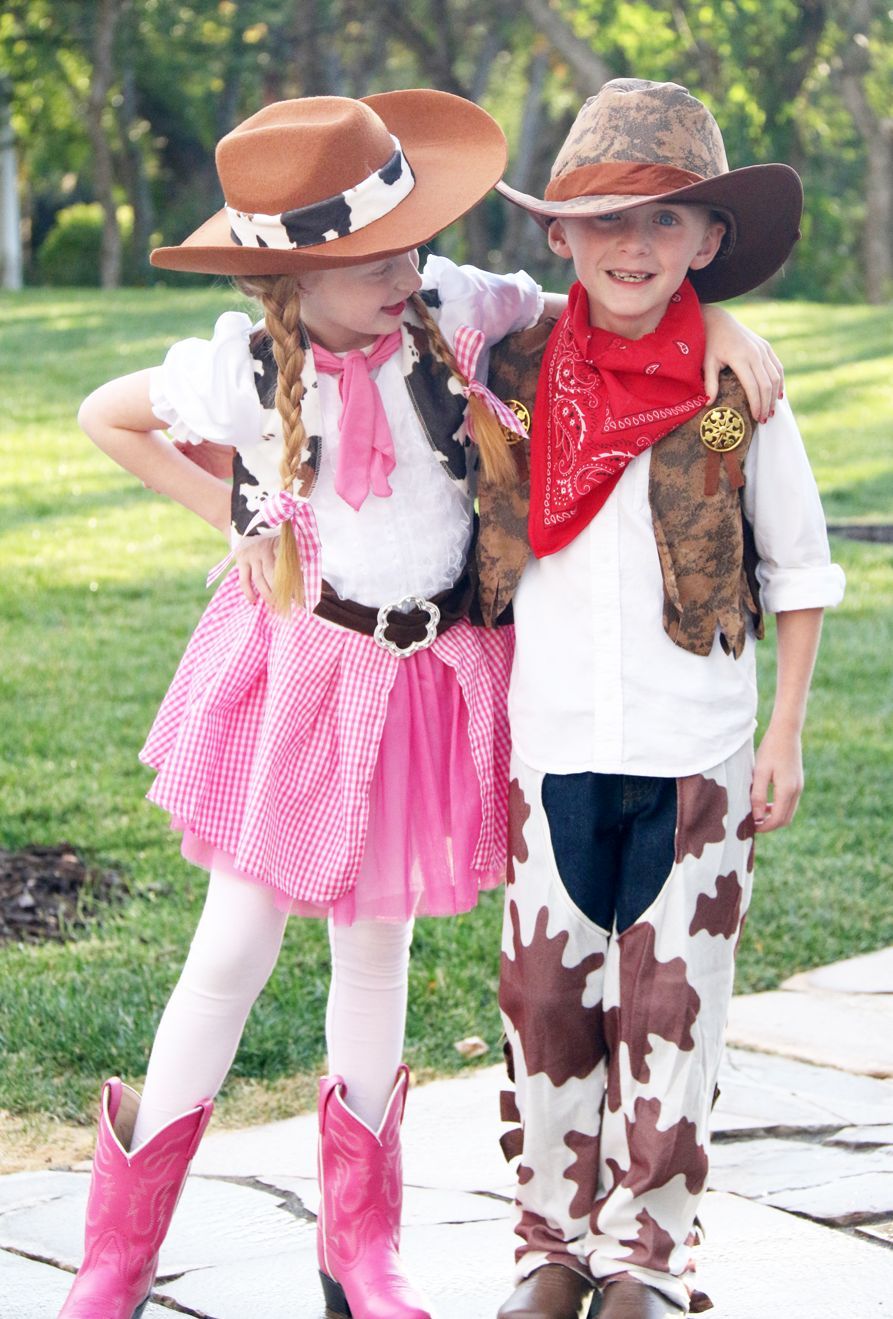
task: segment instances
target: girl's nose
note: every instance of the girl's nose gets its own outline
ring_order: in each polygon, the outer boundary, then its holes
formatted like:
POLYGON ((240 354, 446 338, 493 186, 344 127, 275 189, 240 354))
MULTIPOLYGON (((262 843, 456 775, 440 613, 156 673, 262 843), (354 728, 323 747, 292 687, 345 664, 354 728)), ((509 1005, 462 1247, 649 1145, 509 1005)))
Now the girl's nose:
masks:
POLYGON ((397 282, 401 289, 405 290, 407 294, 418 291, 422 283, 418 268, 418 261, 417 252, 403 254, 397 274, 397 282))

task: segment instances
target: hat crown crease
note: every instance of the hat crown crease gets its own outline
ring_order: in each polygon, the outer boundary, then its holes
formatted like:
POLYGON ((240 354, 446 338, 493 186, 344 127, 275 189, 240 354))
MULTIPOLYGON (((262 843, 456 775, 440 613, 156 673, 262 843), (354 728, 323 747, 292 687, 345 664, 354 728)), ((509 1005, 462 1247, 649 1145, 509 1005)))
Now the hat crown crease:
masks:
POLYGON ((350 190, 384 167, 395 152, 391 134, 379 116, 369 107, 345 98, 324 97, 277 103, 251 117, 220 141, 216 154, 217 169, 227 205, 240 212, 274 214, 301 209, 350 190))
POLYGON ((551 175, 553 179, 582 166, 613 162, 621 162, 672 166, 707 178, 728 172, 728 163, 720 130, 708 109, 676 84, 653 84, 632 80, 615 80, 584 104, 554 164, 551 175))

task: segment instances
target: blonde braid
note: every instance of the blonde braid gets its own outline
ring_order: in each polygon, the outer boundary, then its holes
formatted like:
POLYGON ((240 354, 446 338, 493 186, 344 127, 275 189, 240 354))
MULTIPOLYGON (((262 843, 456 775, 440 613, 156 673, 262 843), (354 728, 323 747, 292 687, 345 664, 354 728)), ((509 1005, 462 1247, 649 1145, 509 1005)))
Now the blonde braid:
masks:
MULTIPOLYGON (((488 481, 496 485, 505 486, 517 483, 517 471, 502 425, 480 397, 473 394, 468 398, 468 411, 480 453, 484 474, 488 481)), ((411 297, 412 306, 422 321, 435 355, 447 366, 453 376, 465 388, 470 383, 460 370, 453 352, 421 296, 416 292, 411 297)))
MULTIPOLYGON (((280 471, 284 489, 289 490, 300 484, 306 438, 301 406, 303 392, 302 371, 305 357, 300 324, 300 289, 294 277, 283 276, 257 282, 259 295, 264 308, 266 325, 271 337, 278 371, 276 406, 282 418, 284 442, 284 451, 280 471)), ((304 599, 302 565, 291 522, 286 522, 281 529, 274 583, 274 594, 277 606, 283 612, 288 612, 293 601, 300 605, 304 599)))

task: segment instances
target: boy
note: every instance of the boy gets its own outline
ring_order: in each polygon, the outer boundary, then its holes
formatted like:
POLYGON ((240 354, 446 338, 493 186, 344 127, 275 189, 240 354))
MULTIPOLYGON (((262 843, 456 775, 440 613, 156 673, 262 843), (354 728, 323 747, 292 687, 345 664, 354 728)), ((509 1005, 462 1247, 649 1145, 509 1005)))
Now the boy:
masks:
POLYGON ((576 1319, 599 1287, 601 1319, 670 1319, 708 1301, 689 1295, 689 1244, 707 1173, 707 1136, 737 945, 749 898, 754 836, 790 823, 802 788, 800 736, 824 608, 842 599, 844 575, 831 563, 821 506, 795 424, 786 403, 764 424, 754 424, 739 382, 727 372, 714 406, 704 407, 702 301, 748 292, 779 268, 796 240, 802 197, 798 177, 783 164, 729 171, 719 129, 705 107, 677 85, 616 79, 584 105, 556 161, 544 201, 500 185, 500 190, 543 222, 551 249, 575 264, 568 308, 548 337, 539 329, 509 339, 490 362, 492 388, 532 412, 529 524, 525 527, 525 482, 509 494, 481 487, 481 603, 492 621, 514 599, 517 645, 510 700, 513 739, 512 828, 500 995, 516 1092, 504 1096, 503 1117, 521 1124, 503 1138, 508 1157, 518 1153, 518 1288, 499 1311, 500 1319, 576 1319), (762 635, 761 608, 778 614, 778 677, 774 710, 754 763, 755 637, 762 635))

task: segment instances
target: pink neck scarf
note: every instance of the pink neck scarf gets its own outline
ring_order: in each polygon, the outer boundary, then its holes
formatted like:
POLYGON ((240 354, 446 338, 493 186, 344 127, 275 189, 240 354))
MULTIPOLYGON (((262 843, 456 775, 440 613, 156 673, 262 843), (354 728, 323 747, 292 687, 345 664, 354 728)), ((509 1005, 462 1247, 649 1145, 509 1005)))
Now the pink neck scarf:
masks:
POLYGON ((378 497, 388 497, 392 492, 387 478, 396 465, 393 439, 379 391, 370 374, 371 369, 384 363, 400 349, 402 342, 400 330, 378 338, 369 353, 354 349, 340 357, 316 343, 311 344, 317 373, 339 375, 339 391, 343 405, 339 421, 340 443, 335 479, 336 493, 358 511, 370 491, 378 497))

